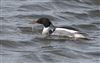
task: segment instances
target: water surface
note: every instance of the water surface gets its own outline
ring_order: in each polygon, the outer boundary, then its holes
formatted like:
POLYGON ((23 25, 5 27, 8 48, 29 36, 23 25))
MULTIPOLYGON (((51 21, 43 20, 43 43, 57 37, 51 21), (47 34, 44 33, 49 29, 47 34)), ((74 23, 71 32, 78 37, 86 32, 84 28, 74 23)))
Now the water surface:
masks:
POLYGON ((3 63, 100 63, 100 1, 98 0, 1 0, 0 13, 0 51, 0 57, 1 57, 0 61, 3 63), (92 39, 90 40, 76 40, 53 38, 55 39, 45 39, 41 38, 41 35, 42 25, 33 25, 29 23, 33 21, 31 20, 35 20, 42 17, 47 17, 57 26, 64 25, 76 27, 76 28, 85 33, 92 39), (33 30, 32 28, 33 26, 33 30))

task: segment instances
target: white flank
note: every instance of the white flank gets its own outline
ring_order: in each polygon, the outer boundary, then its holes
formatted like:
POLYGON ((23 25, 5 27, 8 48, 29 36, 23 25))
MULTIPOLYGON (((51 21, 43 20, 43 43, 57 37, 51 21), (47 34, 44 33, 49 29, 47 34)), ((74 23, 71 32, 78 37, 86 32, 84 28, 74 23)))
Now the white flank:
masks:
POLYGON ((86 38, 84 35, 80 34, 74 34, 74 37, 77 38, 86 38))
POLYGON ((78 31, 68 29, 60 28, 56 28, 53 34, 52 32, 52 36, 53 35, 66 36, 77 38, 87 38, 85 36, 79 33, 78 32, 78 31))
MULTIPOLYGON (((52 35, 62 36, 66 36, 73 37, 77 39, 78 38, 85 38, 85 36, 79 33, 78 32, 78 31, 68 29, 60 28, 56 28, 54 32, 53 31, 52 35)), ((49 34, 50 27, 44 27, 42 33, 42 35, 46 36, 50 35, 49 34)))
POLYGON ((65 31, 71 33, 77 33, 78 31, 68 29, 60 28, 56 28, 56 30, 60 31, 58 30, 65 31))

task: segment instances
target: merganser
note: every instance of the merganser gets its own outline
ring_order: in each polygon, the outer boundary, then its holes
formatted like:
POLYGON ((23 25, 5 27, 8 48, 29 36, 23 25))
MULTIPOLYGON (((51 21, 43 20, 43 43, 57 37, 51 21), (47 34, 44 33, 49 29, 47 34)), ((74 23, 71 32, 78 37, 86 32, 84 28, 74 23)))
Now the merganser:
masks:
POLYGON ((47 18, 41 18, 36 21, 33 21, 33 23, 35 23, 42 24, 44 27, 42 32, 42 36, 43 35, 46 37, 52 35, 65 36, 75 38, 75 39, 80 38, 87 38, 76 29, 68 26, 69 27, 63 27, 65 26, 59 27, 57 27, 53 25, 51 21, 47 18))

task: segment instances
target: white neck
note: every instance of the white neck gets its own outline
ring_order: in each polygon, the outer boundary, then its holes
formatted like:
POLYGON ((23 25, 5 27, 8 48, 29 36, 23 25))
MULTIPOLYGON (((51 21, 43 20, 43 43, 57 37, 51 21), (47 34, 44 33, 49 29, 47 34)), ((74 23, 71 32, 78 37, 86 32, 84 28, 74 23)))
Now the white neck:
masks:
POLYGON ((53 31, 54 33, 55 27, 52 25, 48 26, 50 27, 44 27, 42 33, 44 35, 50 35, 53 31))
POLYGON ((49 33, 50 28, 48 27, 44 27, 42 33, 42 35, 48 35, 49 33))

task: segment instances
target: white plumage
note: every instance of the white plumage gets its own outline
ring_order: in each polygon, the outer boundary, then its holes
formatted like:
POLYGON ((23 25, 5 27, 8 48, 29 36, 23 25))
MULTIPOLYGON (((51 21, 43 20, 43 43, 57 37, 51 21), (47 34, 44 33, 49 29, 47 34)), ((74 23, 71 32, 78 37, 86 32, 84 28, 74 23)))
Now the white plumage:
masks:
POLYGON ((71 27, 56 27, 52 24, 48 18, 41 18, 35 22, 41 24, 44 26, 42 33, 42 35, 44 35, 46 37, 52 35, 63 36, 72 37, 76 39, 79 38, 87 38, 76 29, 71 27))

